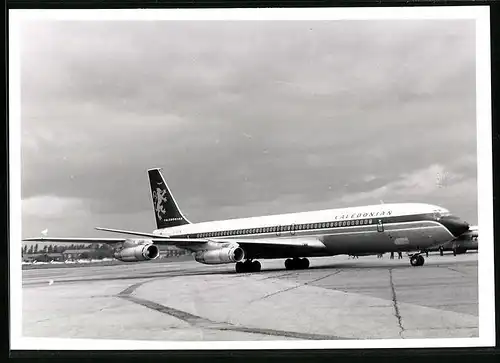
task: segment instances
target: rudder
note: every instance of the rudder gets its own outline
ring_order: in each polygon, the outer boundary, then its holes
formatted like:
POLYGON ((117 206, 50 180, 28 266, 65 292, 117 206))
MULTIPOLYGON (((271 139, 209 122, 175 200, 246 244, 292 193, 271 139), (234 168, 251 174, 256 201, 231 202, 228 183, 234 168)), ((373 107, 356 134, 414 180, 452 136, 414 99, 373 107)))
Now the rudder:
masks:
POLYGON ((155 214, 157 229, 168 228, 191 223, 185 217, 180 210, 161 173, 159 168, 148 169, 148 174, 150 183, 153 206, 155 214))

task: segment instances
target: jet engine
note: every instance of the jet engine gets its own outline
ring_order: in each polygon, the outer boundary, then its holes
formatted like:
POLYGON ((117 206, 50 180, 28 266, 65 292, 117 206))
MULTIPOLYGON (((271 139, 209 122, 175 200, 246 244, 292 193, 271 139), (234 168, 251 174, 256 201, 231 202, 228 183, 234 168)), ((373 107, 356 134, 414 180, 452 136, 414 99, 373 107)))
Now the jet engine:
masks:
POLYGON ((121 261, 128 262, 132 262, 149 260, 156 259, 159 255, 159 247, 151 243, 147 243, 129 247, 125 247, 121 249, 114 252, 114 257, 121 261))
POLYGON ((194 256, 195 260, 198 262, 206 264, 220 264, 238 262, 244 259, 245 255, 243 250, 241 247, 233 246, 229 247, 211 250, 201 251, 197 252, 194 256))

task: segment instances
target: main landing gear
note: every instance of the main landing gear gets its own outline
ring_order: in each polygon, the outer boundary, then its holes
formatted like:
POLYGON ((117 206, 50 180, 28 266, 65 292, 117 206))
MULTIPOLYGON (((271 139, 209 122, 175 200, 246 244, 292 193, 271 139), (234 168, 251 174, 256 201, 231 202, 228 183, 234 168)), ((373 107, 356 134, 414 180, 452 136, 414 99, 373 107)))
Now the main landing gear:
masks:
POLYGON ((414 254, 410 256, 410 262, 411 266, 420 266, 424 265, 425 260, 423 256, 419 254, 414 254))
POLYGON ((285 260, 285 267, 287 270, 302 269, 306 269, 310 266, 309 261, 307 258, 296 258, 290 259, 290 258, 285 260))
POLYGON ((259 261, 246 260, 245 262, 237 262, 236 265, 236 272, 238 273, 251 272, 260 272, 261 270, 261 265, 259 261))

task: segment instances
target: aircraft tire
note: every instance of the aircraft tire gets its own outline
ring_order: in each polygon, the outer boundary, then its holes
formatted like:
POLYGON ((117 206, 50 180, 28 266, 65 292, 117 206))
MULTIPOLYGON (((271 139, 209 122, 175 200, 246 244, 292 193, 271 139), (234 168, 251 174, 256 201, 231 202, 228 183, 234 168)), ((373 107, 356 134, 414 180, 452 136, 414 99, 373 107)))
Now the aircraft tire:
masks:
POLYGON ((245 266, 243 262, 237 262, 235 267, 236 271, 236 273, 240 273, 245 272, 245 266))
POLYGON ((417 256, 411 256, 410 258, 410 262, 411 266, 418 266, 417 256))
POLYGON ((307 269, 309 267, 310 263, 308 259, 306 258, 302 258, 300 264, 302 269, 307 269))
POLYGON ((425 261, 424 257, 422 255, 418 255, 417 258, 417 265, 415 266, 423 266, 425 262, 425 261))
POLYGON ((285 268, 288 270, 292 270, 294 268, 294 264, 292 259, 289 258, 285 260, 285 268))
POLYGON ((260 272, 261 270, 261 263, 258 261, 253 261, 251 267, 251 272, 260 272))
POLYGON ((420 266, 424 265, 425 260, 423 256, 419 255, 414 255, 410 257, 410 262, 411 266, 420 266))

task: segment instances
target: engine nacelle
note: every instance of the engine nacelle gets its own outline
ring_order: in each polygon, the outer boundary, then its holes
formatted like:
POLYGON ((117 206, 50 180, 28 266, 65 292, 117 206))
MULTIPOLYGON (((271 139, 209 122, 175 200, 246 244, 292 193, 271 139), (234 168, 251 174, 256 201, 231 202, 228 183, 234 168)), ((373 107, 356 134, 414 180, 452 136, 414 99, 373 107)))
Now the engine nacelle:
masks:
POLYGON ((242 248, 233 246, 234 247, 229 247, 218 249, 197 252, 194 256, 195 260, 198 262, 206 264, 221 264, 237 262, 243 260, 245 256, 244 252, 242 248))
POLYGON ((159 248, 155 245, 151 243, 147 244, 143 244, 135 246, 130 247, 126 247, 120 250, 114 252, 114 257, 119 260, 126 262, 133 262, 149 260, 156 259, 159 255, 159 248))

